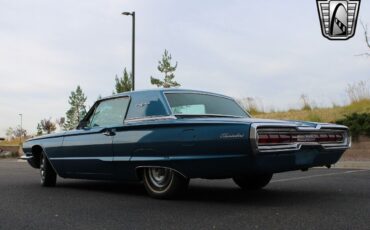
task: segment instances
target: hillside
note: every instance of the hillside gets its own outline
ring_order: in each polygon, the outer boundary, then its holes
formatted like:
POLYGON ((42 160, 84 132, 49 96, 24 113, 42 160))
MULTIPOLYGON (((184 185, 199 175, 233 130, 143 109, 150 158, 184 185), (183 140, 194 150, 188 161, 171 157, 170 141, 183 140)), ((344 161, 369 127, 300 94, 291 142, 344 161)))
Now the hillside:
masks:
POLYGON ((345 106, 340 107, 340 106, 329 108, 316 108, 309 110, 292 110, 281 112, 263 113, 251 114, 255 117, 260 118, 276 119, 291 120, 302 120, 320 122, 334 122, 345 117, 345 115, 349 115, 353 113, 370 113, 370 99, 365 99, 358 102, 345 106))

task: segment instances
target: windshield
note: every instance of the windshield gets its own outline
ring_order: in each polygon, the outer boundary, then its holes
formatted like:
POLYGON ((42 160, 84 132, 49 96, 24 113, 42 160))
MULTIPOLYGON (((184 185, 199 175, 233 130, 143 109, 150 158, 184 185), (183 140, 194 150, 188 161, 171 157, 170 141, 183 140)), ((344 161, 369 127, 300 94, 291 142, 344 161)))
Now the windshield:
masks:
POLYGON ((167 99, 174 115, 193 116, 219 116, 242 117, 249 117, 247 113, 233 100, 225 97, 207 94, 189 93, 165 93, 167 99))

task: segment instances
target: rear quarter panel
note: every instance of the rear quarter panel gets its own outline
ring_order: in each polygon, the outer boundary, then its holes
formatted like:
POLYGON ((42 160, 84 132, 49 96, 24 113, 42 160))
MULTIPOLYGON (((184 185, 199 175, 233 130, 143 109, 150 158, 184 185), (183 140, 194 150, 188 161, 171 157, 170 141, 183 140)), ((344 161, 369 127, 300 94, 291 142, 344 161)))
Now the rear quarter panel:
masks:
POLYGON ((114 158, 116 162, 118 173, 121 177, 124 173, 130 178, 137 167, 156 166, 170 167, 190 177, 203 177, 229 174, 225 171, 232 170, 233 165, 226 162, 229 160, 235 160, 235 158, 247 156, 251 154, 251 150, 249 138, 249 124, 233 123, 189 123, 176 120, 170 122, 138 124, 133 124, 126 126, 124 131, 118 132, 114 140, 114 158), (130 168, 129 172, 125 171, 127 152, 131 152, 130 161, 130 168))

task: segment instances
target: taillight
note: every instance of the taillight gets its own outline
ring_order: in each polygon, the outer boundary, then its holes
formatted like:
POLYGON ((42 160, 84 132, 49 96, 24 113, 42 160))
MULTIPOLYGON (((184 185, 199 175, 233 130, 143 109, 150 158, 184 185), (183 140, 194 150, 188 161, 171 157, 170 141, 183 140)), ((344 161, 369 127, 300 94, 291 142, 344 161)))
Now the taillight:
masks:
POLYGON ((288 134, 262 134, 258 135, 258 144, 274 144, 287 143, 291 142, 292 136, 288 134))
POLYGON ((344 138, 343 134, 341 133, 270 133, 260 133, 262 134, 258 134, 257 141, 259 145, 280 144, 284 144, 302 142, 307 142, 328 143, 334 143, 343 142, 344 138))

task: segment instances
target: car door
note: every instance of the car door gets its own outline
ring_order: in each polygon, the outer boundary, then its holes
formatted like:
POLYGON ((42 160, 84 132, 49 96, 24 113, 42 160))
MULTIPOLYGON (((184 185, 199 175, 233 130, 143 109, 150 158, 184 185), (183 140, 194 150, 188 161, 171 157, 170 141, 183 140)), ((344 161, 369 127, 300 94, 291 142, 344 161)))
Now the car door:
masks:
POLYGON ((66 135, 63 142, 63 151, 68 155, 64 158, 66 165, 65 170, 67 175, 71 177, 94 179, 108 179, 112 178, 113 172, 113 145, 112 147, 113 138, 116 134, 116 130, 122 127, 129 102, 129 97, 120 97, 101 101, 95 106, 95 110, 86 119, 86 126, 74 132, 70 135, 66 135))

